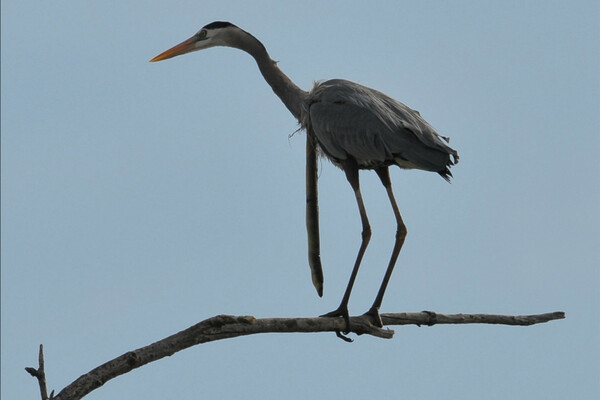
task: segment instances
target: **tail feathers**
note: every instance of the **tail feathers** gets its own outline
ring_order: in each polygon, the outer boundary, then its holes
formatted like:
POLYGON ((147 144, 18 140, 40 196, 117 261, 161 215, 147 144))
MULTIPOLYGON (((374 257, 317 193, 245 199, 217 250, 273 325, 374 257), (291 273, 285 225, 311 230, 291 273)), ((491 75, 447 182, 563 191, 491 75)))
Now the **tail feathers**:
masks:
MULTIPOLYGON (((457 152, 453 151, 454 152, 450 153, 448 159, 448 163, 444 169, 440 171, 438 171, 438 174, 448 182, 450 183, 450 181, 453 176, 448 167, 458 164, 460 158, 457 152)), ((443 138, 446 139, 449 141, 449 138, 443 138)))
POLYGON ((445 170, 439 171, 438 170, 438 174, 448 182, 450 183, 453 176, 449 169, 447 168, 443 169, 445 170))
POLYGON ((450 155, 452 159, 449 157, 447 166, 442 170, 438 171, 437 171, 440 176, 450 183, 451 179, 453 176, 448 167, 458 164, 459 160, 459 156, 457 152, 455 150, 454 152, 450 154, 450 155))

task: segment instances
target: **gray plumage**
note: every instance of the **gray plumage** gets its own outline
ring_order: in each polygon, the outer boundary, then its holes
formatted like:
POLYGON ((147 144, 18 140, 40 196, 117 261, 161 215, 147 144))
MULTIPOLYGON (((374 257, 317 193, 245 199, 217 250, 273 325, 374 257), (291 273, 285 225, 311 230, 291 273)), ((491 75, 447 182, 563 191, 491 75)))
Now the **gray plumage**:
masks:
MULTIPOLYGON (((190 38, 155 57, 152 61, 159 61, 187 53, 217 46, 225 46, 240 49, 254 57, 261 73, 274 92, 307 132, 307 223, 309 258, 313 283, 319 295, 323 294, 323 277, 320 256, 318 217, 317 174, 317 153, 321 153, 342 169, 354 191, 362 223, 362 240, 349 282, 340 305, 337 309, 324 315, 330 317, 344 317, 346 324, 346 332, 350 330, 349 315, 347 305, 356 276, 371 236, 371 230, 360 190, 359 169, 374 169, 386 189, 397 224, 397 230, 393 251, 381 286, 373 304, 367 312, 374 324, 382 326, 379 311, 388 282, 407 233, 393 194, 388 167, 393 164, 406 169, 417 169, 436 172, 449 181, 451 174, 449 168, 459 161, 458 153, 447 144, 448 139, 439 135, 416 111, 380 92, 346 80, 336 79, 316 83, 310 92, 300 89, 279 69, 276 62, 272 60, 263 44, 249 33, 228 22, 217 21, 207 25, 190 38)), ((339 332, 340 337, 349 340, 339 332)))
POLYGON ((301 123, 304 128, 313 131, 322 150, 336 165, 350 157, 355 158, 360 169, 373 169, 394 164, 404 168, 413 168, 436 172, 448 180, 451 176, 448 167, 458 162, 458 154, 444 142, 439 134, 416 111, 380 92, 346 80, 334 79, 320 83, 316 83, 307 98, 301 123))

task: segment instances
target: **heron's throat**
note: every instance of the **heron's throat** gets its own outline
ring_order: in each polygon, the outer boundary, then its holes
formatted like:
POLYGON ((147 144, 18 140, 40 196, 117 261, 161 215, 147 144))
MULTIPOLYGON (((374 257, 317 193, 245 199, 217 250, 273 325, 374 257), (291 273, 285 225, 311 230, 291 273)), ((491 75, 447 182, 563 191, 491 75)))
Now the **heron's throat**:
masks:
POLYGON ((269 59, 266 63, 258 62, 259 68, 263 76, 274 92, 281 100, 288 109, 296 118, 299 122, 301 119, 301 112, 303 103, 308 94, 292 82, 291 79, 280 70, 275 61, 269 59))
POLYGON ((253 56, 257 63, 261 73, 274 92, 281 100, 291 113, 300 121, 301 115, 302 105, 308 94, 292 82, 290 78, 283 73, 279 68, 276 62, 271 59, 266 49, 259 40, 248 34, 240 48, 253 56))

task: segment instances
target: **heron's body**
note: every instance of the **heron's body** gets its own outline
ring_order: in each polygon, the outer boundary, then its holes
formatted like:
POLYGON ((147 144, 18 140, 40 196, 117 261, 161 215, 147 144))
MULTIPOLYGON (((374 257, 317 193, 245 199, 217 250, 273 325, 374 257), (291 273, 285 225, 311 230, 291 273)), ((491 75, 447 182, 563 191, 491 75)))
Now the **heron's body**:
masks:
POLYGON ((358 173, 359 169, 371 169, 376 171, 386 189, 398 226, 394 248, 382 284, 374 302, 367 314, 373 317, 374 324, 381 325, 378 311, 392 271, 407 232, 394 198, 388 168, 391 164, 404 168, 436 172, 449 181, 451 174, 449 168, 458 161, 458 153, 445 143, 449 140, 439 135, 416 111, 380 92, 346 80, 336 79, 319 82, 308 92, 297 87, 278 67, 276 62, 271 59, 262 43, 249 33, 228 22, 214 22, 202 28, 196 35, 150 60, 158 61, 194 51, 216 46, 225 46, 241 49, 254 57, 263 76, 275 93, 307 132, 307 226, 309 234, 309 258, 315 287, 321 296, 323 289, 323 278, 320 261, 318 238, 318 221, 316 187, 316 153, 320 152, 343 170, 355 193, 363 227, 362 240, 350 280, 339 308, 325 315, 330 316, 344 316, 349 330, 348 300, 363 256, 371 236, 371 230, 360 191, 358 173))
POLYGON ((416 111, 380 92, 347 80, 335 79, 316 84, 307 97, 301 123, 306 130, 313 132, 320 147, 329 159, 339 166, 347 158, 353 158, 361 169, 374 169, 395 164, 403 168, 423 170, 437 172, 447 180, 451 176, 448 166, 453 163, 449 156, 457 157, 457 153, 441 140, 439 135, 416 111))

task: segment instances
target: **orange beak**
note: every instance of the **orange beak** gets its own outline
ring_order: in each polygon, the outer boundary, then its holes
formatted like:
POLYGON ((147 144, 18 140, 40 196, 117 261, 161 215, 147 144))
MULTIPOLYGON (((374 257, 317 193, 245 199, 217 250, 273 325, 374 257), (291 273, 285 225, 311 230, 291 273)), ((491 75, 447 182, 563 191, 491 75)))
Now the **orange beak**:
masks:
POLYGON ((197 43, 197 40, 194 36, 188 39, 167 50, 150 60, 150 62, 155 62, 160 61, 188 53, 192 51, 196 50, 195 44, 197 43))

